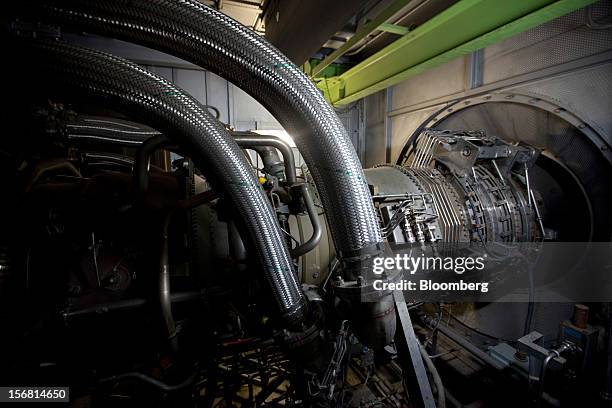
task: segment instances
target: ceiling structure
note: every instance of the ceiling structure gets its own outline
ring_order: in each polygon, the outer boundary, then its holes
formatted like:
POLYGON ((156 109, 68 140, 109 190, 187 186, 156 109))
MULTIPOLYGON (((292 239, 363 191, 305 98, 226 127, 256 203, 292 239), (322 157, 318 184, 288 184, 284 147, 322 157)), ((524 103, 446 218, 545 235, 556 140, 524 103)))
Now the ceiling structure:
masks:
POLYGON ((344 64, 354 64, 389 44, 409 30, 421 24, 456 2, 458 0, 336 0, 332 2, 324 0, 200 0, 205 4, 220 11, 263 35, 293 61, 300 66, 307 62, 313 57, 322 59, 339 48, 350 46, 338 61, 344 64), (372 26, 382 15, 386 16, 380 25, 372 26), (365 29, 369 29, 364 37, 358 35, 365 29))
POLYGON ((211 0, 207 3, 259 32, 309 75, 331 104, 338 106, 345 105, 403 81, 424 71, 480 49, 588 5, 595 0, 534 0, 515 2, 500 2, 496 0, 346 0, 342 1, 314 0, 305 1, 295 0, 211 0))
POLYGON ((367 4, 373 2, 366 0, 335 1, 323 0, 311 0, 307 1, 293 0, 271 0, 266 2, 263 18, 265 22, 266 38, 293 61, 296 65, 301 65, 319 51, 323 45, 331 39, 337 39, 340 45, 353 34, 350 27, 343 33, 345 27, 367 4))
POLYGON ((202 3, 220 11, 246 26, 252 28, 259 33, 263 33, 264 31, 263 21, 261 19, 263 8, 263 4, 266 0, 201 0, 202 3))

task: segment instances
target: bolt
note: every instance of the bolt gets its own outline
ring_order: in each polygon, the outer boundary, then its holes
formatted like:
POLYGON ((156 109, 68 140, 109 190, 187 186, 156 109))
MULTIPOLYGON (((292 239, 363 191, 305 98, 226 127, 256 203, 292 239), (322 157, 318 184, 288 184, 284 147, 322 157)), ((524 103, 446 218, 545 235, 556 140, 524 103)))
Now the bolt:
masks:
POLYGON ((462 152, 463 156, 468 157, 471 155, 471 150, 469 148, 465 148, 462 152))
POLYGON ((514 358, 518 361, 523 362, 527 361, 527 356, 524 352, 520 351, 518 351, 514 354, 514 358))

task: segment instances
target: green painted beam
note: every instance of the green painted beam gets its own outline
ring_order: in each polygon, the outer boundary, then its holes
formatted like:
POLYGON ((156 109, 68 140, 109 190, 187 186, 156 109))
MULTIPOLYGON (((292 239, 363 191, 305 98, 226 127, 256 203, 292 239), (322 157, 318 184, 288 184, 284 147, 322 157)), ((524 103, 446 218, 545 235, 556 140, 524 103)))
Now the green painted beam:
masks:
MULTIPOLYGON (((333 63, 326 67, 321 71, 319 72, 318 76, 321 78, 338 76, 345 72, 349 69, 349 66, 333 63)), ((314 66, 315 68, 320 61, 312 58, 307 61, 301 69, 309 76, 314 66)))
POLYGON ((596 0, 462 0, 341 75, 318 82, 317 85, 333 105, 344 105, 396 84, 422 72, 505 39, 590 4, 596 0))
POLYGON ((384 23, 380 25, 379 25, 377 29, 385 32, 394 34, 403 35, 407 34, 410 30, 408 27, 403 26, 395 24, 388 23, 384 23))
POLYGON ((379 26, 387 21, 402 9, 409 3, 415 0, 397 0, 379 14, 376 18, 366 23, 344 44, 330 54, 324 59, 312 70, 311 77, 315 77, 326 67, 335 61, 343 55, 362 39, 371 33, 377 30, 379 26))

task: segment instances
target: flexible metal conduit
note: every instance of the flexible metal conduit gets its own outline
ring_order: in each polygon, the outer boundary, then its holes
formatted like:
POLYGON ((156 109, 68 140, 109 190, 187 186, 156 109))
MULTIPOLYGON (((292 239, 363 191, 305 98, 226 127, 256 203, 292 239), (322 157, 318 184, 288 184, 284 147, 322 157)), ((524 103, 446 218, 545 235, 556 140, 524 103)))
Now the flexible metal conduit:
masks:
POLYGON ((305 298, 297 281, 289 252, 270 204, 260 187, 242 151, 224 127, 192 97, 162 78, 126 60, 104 53, 55 41, 41 40, 14 41, 23 75, 28 75, 28 83, 45 89, 51 87, 54 92, 73 92, 80 96, 97 99, 118 110, 137 116, 164 133, 172 136, 206 174, 218 191, 222 191, 230 198, 248 230, 263 265, 265 275, 282 314, 291 324, 302 321, 306 307, 305 298))
POLYGON ((217 73, 240 87, 269 109, 293 137, 313 176, 325 208, 335 245, 341 259, 361 260, 365 256, 379 253, 382 239, 367 183, 362 168, 346 131, 335 112, 310 80, 287 58, 261 36, 221 13, 193 0, 29 0, 29 13, 35 13, 39 19, 140 44, 172 54, 217 73))

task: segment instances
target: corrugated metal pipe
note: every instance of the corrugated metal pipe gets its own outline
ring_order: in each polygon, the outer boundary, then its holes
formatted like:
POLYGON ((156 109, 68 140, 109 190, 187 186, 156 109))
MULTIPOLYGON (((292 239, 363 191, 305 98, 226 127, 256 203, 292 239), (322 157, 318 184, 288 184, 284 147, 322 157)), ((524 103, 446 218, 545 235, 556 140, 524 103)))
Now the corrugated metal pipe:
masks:
POLYGON ((218 121, 196 100, 166 80, 126 60, 104 53, 52 40, 28 40, 14 41, 15 49, 9 51, 16 56, 20 72, 15 74, 23 76, 22 87, 29 86, 29 94, 39 93, 42 89, 52 95, 74 96, 101 101, 114 109, 137 117, 172 138, 194 161, 204 172, 217 191, 221 192, 231 200, 242 220, 257 250, 257 254, 263 265, 264 273, 283 316, 291 324, 302 323, 306 312, 306 301, 296 277, 290 255, 270 202, 266 197, 242 151, 222 124, 218 121))
POLYGON ((270 110, 292 136, 307 164, 319 191, 339 258, 343 260, 346 268, 356 274, 367 266, 367 260, 381 252, 382 244, 380 229, 362 167, 345 129, 335 112, 310 80, 302 73, 300 69, 261 36, 221 13, 194 0, 28 0, 19 3, 18 7, 41 20, 79 31, 91 32, 140 44, 177 56, 218 74, 240 87, 270 110))

